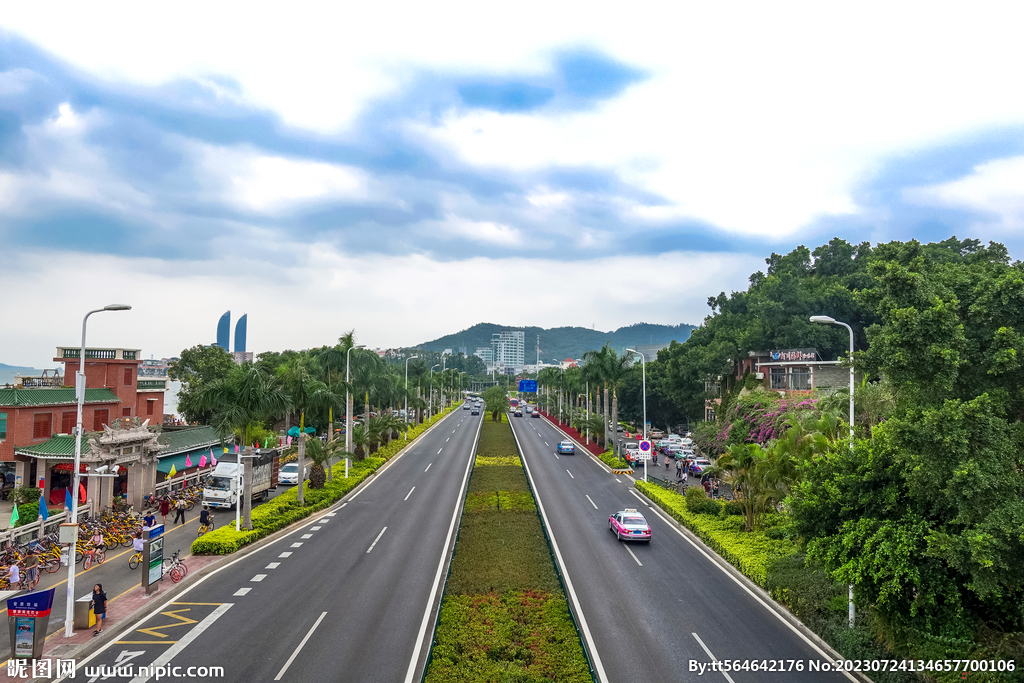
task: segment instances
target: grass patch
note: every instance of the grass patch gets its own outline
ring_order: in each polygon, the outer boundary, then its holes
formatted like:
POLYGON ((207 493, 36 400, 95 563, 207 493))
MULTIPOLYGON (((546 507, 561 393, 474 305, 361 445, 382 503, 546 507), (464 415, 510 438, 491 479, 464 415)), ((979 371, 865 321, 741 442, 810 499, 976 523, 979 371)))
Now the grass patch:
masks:
POLYGON ((533 511, 500 510, 493 509, 464 516, 447 590, 451 594, 477 594, 495 591, 538 589, 549 590, 560 590, 554 569, 538 518, 533 511))
POLYGON ((522 467, 521 459, 517 456, 482 456, 478 455, 475 460, 474 467, 489 466, 507 466, 522 467))
POLYGON ((687 509, 687 502, 683 495, 664 489, 654 484, 637 481, 635 487, 682 524, 692 531, 711 548, 750 579, 763 588, 767 588, 768 567, 777 559, 796 552, 797 548, 793 541, 783 539, 773 540, 762 531, 744 532, 742 518, 735 516, 722 517, 696 513, 687 509))
POLYGON ((522 511, 536 511, 536 506, 532 494, 528 491, 482 491, 467 494, 464 509, 465 513, 470 514, 485 511, 511 510, 522 511))
POLYGON ((478 456, 510 456, 519 461, 519 457, 515 442, 511 435, 511 428, 505 423, 493 423, 486 420, 482 425, 477 450, 478 456))
POLYGON ((496 491, 529 491, 528 484, 522 467, 516 466, 496 466, 492 467, 474 467, 468 489, 469 492, 496 491))
POLYGON ((446 597, 442 606, 441 621, 431 663, 426 676, 427 681, 448 683, 504 681, 563 681, 571 683, 591 681, 587 663, 578 644, 577 636, 565 599, 558 593, 530 590, 467 596, 451 595, 446 597))

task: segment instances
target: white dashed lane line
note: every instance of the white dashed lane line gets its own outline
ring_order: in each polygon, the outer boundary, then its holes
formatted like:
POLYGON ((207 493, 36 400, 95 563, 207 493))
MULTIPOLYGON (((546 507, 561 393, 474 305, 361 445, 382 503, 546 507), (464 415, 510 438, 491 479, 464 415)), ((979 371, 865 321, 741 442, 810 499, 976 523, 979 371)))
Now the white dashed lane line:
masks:
POLYGON ((261 582, 266 578, 267 574, 257 574, 249 581, 253 582, 261 582))
POLYGON ((386 531, 387 527, 384 527, 366 552, 369 554, 386 531))
POLYGON ((570 477, 574 479, 574 477, 568 469, 566 470, 570 477))
POLYGON ((311 526, 311 531, 317 531, 321 529, 323 527, 319 526, 313 526, 312 528, 311 526))
POLYGON ((628 545, 623 544, 623 546, 627 551, 631 555, 638 565, 642 567, 643 565, 633 552, 628 546, 628 545))
POLYGON ((304 534, 299 538, 303 539, 307 539, 312 538, 313 534, 304 534))
POLYGON ((440 448, 437 454, 441 454, 439 453, 442 452, 443 448, 444 447, 440 448))
POLYGON ((271 570, 275 569, 281 565, 281 563, 277 562, 272 562, 267 565, 266 569, 271 570))
POLYGON ((294 542, 296 543, 292 543, 290 547, 294 548, 298 548, 302 546, 304 544, 301 542, 294 542))
POLYGON ((406 500, 407 501, 416 487, 414 485, 407 495, 404 500, 406 500))
POLYGON ((598 507, 590 497, 590 496, 585 494, 585 495, 589 502, 591 502, 591 503, 595 509, 599 509, 598 507))
POLYGON ((243 596, 245 595, 252 590, 251 587, 244 587, 239 589, 232 595, 237 596, 243 596))
POLYGON ((286 551, 279 554, 279 558, 286 558, 290 557, 293 553, 290 551, 286 551))
POLYGON ((425 473, 428 469, 429 470, 432 465, 432 463, 430 463, 424 471, 425 473))

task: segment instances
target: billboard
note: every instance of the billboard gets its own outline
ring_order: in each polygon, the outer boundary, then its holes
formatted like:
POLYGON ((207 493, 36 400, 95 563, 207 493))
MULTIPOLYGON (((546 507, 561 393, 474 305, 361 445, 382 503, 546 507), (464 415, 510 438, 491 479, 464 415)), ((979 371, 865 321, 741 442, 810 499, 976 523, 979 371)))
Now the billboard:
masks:
POLYGON ((537 393, 537 380, 519 380, 519 386, 518 391, 528 393, 537 393))

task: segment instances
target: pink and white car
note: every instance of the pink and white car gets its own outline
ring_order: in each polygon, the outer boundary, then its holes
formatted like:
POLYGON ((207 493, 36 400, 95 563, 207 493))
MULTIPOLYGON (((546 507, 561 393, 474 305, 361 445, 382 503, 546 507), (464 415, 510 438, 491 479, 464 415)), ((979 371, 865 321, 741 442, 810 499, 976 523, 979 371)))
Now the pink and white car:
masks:
POLYGON ((651 541, 651 529, 644 516, 635 509, 628 508, 611 515, 609 519, 609 527, 616 535, 618 540, 631 540, 647 542, 651 541))

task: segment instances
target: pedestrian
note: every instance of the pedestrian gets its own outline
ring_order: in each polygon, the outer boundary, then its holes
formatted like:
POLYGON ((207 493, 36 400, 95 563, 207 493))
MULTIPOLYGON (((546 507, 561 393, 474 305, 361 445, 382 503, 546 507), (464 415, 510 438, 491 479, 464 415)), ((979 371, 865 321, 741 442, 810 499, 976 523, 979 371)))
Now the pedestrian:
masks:
POLYGON ((712 487, 712 498, 719 498, 719 483, 717 478, 713 480, 712 487))
POLYGON ((24 558, 26 574, 27 586, 30 589, 35 586, 38 580, 39 570, 39 558, 35 551, 29 550, 28 554, 24 558))
POLYGON ((665 468, 669 470, 670 464, 670 458, 669 454, 665 454, 665 468))
POLYGON ((687 471, 683 468, 682 475, 682 482, 684 487, 687 487, 688 483, 688 475, 687 471))
POLYGON ((184 498, 179 498, 175 506, 176 512, 173 522, 181 524, 186 522, 185 516, 186 504, 184 498))
POLYGON ((682 461, 677 459, 676 464, 676 472, 677 480, 682 480, 682 461))
POLYGON ((8 588, 13 590, 16 585, 20 588, 20 583, 21 579, 20 574, 20 567, 13 561, 8 568, 7 579, 8 577, 8 588))
POLYGON ((166 525, 166 516, 168 515, 170 508, 170 502, 166 495, 161 498, 160 505, 160 513, 162 516, 162 522, 165 527, 166 525))
POLYGON ((102 630, 102 622, 105 618, 107 597, 102 587, 102 584, 98 583, 94 585, 92 597, 90 604, 96 617, 97 628, 92 635, 96 636, 100 634, 102 630))
POLYGON ((711 489, 710 483, 707 478, 702 478, 702 485, 704 489, 706 494, 710 494, 711 490, 711 489))

